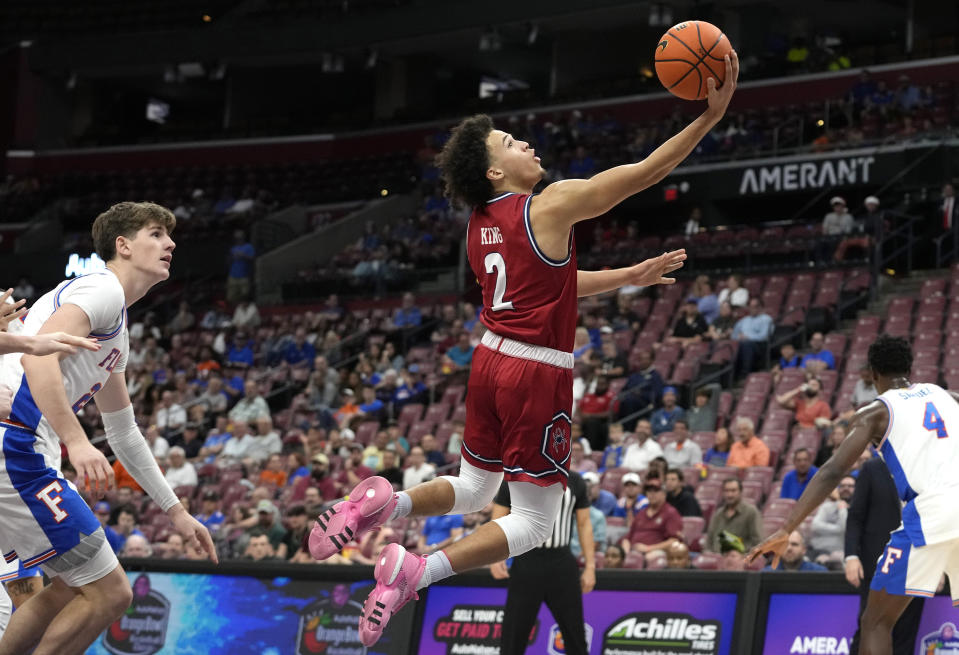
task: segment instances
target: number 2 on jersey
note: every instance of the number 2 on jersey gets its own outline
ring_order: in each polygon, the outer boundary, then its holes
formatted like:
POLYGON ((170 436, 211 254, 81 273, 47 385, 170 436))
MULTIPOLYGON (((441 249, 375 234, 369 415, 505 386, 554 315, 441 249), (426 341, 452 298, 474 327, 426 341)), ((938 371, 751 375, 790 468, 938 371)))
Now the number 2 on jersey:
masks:
POLYGON ((497 252, 492 252, 487 254, 484 260, 485 269, 487 274, 492 274, 496 271, 497 277, 494 289, 491 311, 514 310, 513 302, 503 300, 506 292, 507 278, 505 261, 501 254, 497 252))
POLYGON ((923 421, 923 427, 928 430, 935 431, 938 439, 948 438, 947 430, 944 422, 941 416, 935 406, 932 402, 927 402, 925 406, 925 411, 923 421))

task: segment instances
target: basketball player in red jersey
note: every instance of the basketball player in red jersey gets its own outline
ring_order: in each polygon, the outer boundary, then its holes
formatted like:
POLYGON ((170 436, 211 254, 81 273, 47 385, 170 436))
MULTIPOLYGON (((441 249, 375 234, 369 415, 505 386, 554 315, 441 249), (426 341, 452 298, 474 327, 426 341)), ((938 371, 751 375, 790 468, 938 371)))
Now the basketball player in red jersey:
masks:
POLYGON ((737 54, 725 58, 727 83, 718 89, 713 79, 708 80, 708 107, 704 113, 641 162, 615 167, 586 180, 566 180, 549 185, 539 195, 531 192, 545 174, 531 145, 495 128, 488 116, 474 116, 459 123, 438 159, 449 197, 473 207, 467 231, 467 250, 470 264, 483 289, 482 323, 489 329, 473 357, 466 402, 467 414, 459 476, 444 476, 395 495, 385 478, 372 477, 359 484, 345 500, 320 515, 310 537, 310 553, 317 559, 327 559, 351 540, 393 518, 467 513, 481 510, 494 498, 504 474, 509 486, 513 510, 452 545, 425 558, 408 553, 400 544, 390 544, 382 551, 375 568, 376 585, 365 605, 358 632, 364 644, 371 647, 379 638, 389 618, 425 586, 462 571, 501 561, 541 545, 549 536, 565 490, 570 449, 573 349, 578 297, 603 293, 627 285, 671 284, 664 275, 683 266, 685 251, 674 251, 625 269, 577 272, 572 228, 577 222, 600 216, 628 197, 660 181, 686 158, 723 116, 735 90, 739 70, 737 54))

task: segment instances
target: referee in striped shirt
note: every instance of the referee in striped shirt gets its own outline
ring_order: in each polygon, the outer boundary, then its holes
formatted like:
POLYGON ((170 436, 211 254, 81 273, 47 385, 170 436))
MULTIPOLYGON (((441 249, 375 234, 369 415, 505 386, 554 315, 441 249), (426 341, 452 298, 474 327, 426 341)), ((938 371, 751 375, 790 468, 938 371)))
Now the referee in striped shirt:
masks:
MULTIPOLYGON (((578 473, 570 470, 568 483, 557 519, 554 523, 552 535, 544 544, 515 558, 509 571, 503 561, 490 566, 493 577, 499 579, 509 578, 507 598, 502 627, 501 655, 520 655, 525 652, 541 604, 545 601, 562 634, 566 654, 571 655, 587 655, 583 610, 582 594, 590 592, 595 584, 595 563, 593 535, 589 512, 590 503, 585 482, 578 473), (577 526, 586 568, 580 573, 577 562, 569 546, 574 520, 577 526)), ((493 519, 508 515, 511 506, 508 486, 504 480, 494 502, 493 519)))

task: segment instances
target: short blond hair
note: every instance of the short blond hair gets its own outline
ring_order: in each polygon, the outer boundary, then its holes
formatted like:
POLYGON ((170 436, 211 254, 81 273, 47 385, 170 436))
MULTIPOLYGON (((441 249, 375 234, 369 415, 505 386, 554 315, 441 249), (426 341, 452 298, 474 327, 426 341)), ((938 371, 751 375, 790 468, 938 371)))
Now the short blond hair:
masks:
POLYGON ((147 226, 156 225, 165 228, 168 234, 173 232, 176 225, 176 218, 170 210, 151 202, 134 202, 126 201, 115 204, 96 218, 91 230, 95 251, 106 263, 116 257, 116 240, 120 235, 132 239, 139 230, 147 226))

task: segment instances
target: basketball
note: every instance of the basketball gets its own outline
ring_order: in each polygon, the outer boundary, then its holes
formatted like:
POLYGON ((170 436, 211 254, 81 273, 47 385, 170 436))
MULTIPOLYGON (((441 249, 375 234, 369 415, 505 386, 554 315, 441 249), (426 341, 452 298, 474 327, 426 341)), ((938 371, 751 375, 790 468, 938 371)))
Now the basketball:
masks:
POLYGON ((686 21, 673 26, 661 38, 655 50, 655 65, 657 76, 668 91, 680 98, 688 100, 701 100, 707 97, 707 78, 712 77, 716 79, 717 88, 721 86, 725 77, 724 56, 730 53, 732 49, 728 39, 718 27, 703 21, 686 21))

